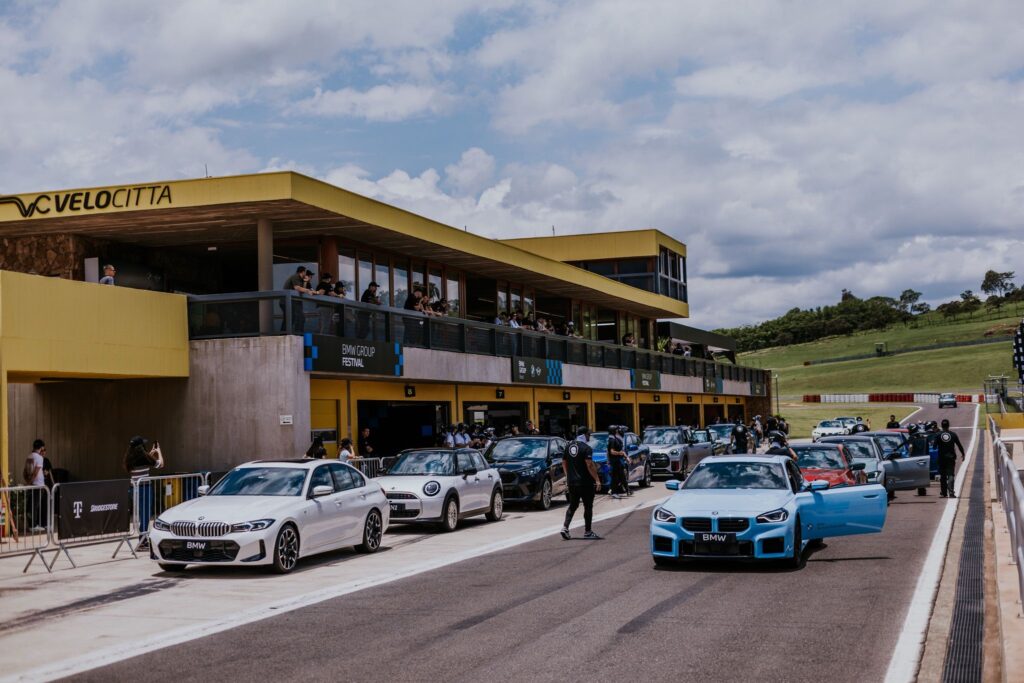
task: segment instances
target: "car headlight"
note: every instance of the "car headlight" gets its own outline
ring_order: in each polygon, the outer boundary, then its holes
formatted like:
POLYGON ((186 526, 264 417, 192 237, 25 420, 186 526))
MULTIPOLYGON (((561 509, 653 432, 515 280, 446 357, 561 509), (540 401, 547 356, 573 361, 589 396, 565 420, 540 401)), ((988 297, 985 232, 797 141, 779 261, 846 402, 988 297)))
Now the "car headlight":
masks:
POLYGON ((522 471, 519 475, 525 478, 530 478, 535 476, 540 473, 542 468, 538 466, 536 466, 522 471))
POLYGON ((271 519, 261 519, 252 521, 233 524, 231 528, 231 532, 234 533, 257 531, 268 529, 273 524, 275 520, 271 519))
POLYGON ((170 531, 170 524, 169 524, 158 517, 152 523, 152 528, 159 531, 170 531))
POLYGON ((679 449, 671 449, 668 453, 672 456, 678 456, 679 454, 679 449))
POLYGON ((784 508, 764 513, 756 517, 756 521, 759 523, 778 523, 786 521, 788 518, 788 513, 784 508))
POLYGON ((441 490, 441 486, 439 482, 432 480, 424 484, 423 491, 425 495, 430 496, 434 496, 438 494, 441 490))
POLYGON ((660 507, 655 509, 654 514, 654 519, 659 522, 668 523, 674 523, 676 519, 675 515, 660 507))

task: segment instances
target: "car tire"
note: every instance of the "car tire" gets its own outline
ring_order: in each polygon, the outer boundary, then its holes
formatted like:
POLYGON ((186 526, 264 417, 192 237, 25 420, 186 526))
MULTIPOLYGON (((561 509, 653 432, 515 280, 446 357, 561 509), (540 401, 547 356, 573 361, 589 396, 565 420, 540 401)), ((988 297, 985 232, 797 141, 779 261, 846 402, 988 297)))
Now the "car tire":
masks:
POLYGON ((372 509, 368 514, 364 523, 363 542, 356 546, 356 550, 361 553, 370 554, 377 552, 381 546, 383 533, 383 527, 381 515, 376 509, 372 509))
POLYGON ((680 468, 679 472, 674 475, 676 480, 683 481, 687 478, 688 474, 688 457, 684 456, 680 464, 680 468))
POLYGON ((638 482, 639 488, 649 488, 652 484, 652 475, 650 465, 646 464, 644 469, 644 473, 642 477, 638 482))
POLYGON ((459 507, 458 500, 453 496, 449 496, 445 501, 442 510, 442 517, 439 525, 442 532, 452 532, 457 528, 459 519, 459 507))
POLYGON ((167 572, 176 573, 184 571, 188 565, 182 564, 176 564, 170 563, 158 562, 158 565, 162 571, 167 572))
POLYGON ((917 488, 917 495, 920 496, 926 496, 927 494, 927 488, 917 488))
POLYGON ((501 520, 503 513, 503 496, 500 488, 495 488, 492 494, 490 506, 485 516, 488 521, 493 522, 501 520))
POLYGON ((800 569, 803 564, 802 541, 802 525, 799 517, 795 519, 794 534, 794 542, 793 555, 787 559, 786 564, 790 569, 800 569))
POLYGON ((297 530, 293 524, 285 524, 279 531, 274 546, 272 570, 276 573, 283 574, 291 572, 297 564, 299 558, 300 540, 297 530))
POLYGON ((552 504, 552 484, 550 478, 545 478, 542 483, 539 500, 536 503, 537 508, 541 510, 547 510, 551 508, 552 504))

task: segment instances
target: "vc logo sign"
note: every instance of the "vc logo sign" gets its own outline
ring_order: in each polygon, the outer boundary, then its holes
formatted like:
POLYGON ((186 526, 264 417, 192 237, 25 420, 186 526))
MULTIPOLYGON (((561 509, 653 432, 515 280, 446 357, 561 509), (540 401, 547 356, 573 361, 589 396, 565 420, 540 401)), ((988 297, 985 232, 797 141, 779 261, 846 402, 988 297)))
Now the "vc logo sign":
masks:
POLYGON ((81 519, 81 513, 83 509, 83 501, 73 501, 73 508, 75 519, 81 519))

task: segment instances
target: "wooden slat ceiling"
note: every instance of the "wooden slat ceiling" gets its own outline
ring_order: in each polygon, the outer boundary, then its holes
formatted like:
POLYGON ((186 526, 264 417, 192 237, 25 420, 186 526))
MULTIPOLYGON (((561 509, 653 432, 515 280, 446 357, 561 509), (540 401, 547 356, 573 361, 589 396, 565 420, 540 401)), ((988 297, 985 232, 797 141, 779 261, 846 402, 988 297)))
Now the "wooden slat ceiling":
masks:
POLYGON ((176 208, 57 218, 42 220, 0 222, 0 238, 44 234, 69 233, 91 238, 158 248, 256 241, 256 219, 267 218, 273 222, 275 239, 331 235, 415 258, 433 261, 491 278, 527 283, 549 294, 570 298, 578 298, 600 306, 624 310, 649 318, 665 317, 665 311, 603 293, 575 283, 425 241, 376 225, 371 225, 290 199, 182 208, 176 208))

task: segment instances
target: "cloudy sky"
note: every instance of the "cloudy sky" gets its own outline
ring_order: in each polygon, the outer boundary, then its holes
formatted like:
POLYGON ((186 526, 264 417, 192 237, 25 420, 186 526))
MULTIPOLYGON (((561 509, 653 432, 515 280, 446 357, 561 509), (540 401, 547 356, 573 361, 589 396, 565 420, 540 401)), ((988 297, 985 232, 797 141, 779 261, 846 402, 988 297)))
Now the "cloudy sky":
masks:
POLYGON ((1024 13, 1018 1, 867 0, 818 2, 598 1, 588 2, 424 0, 313 2, 187 0, 163 3, 93 0, 0 2, 0 194, 62 187, 200 176, 292 168, 482 235, 507 237, 655 226, 689 245, 692 321, 706 328, 757 321, 791 309, 835 302, 844 286, 863 296, 919 289, 934 304, 978 285, 986 268, 1024 271, 1024 13))

